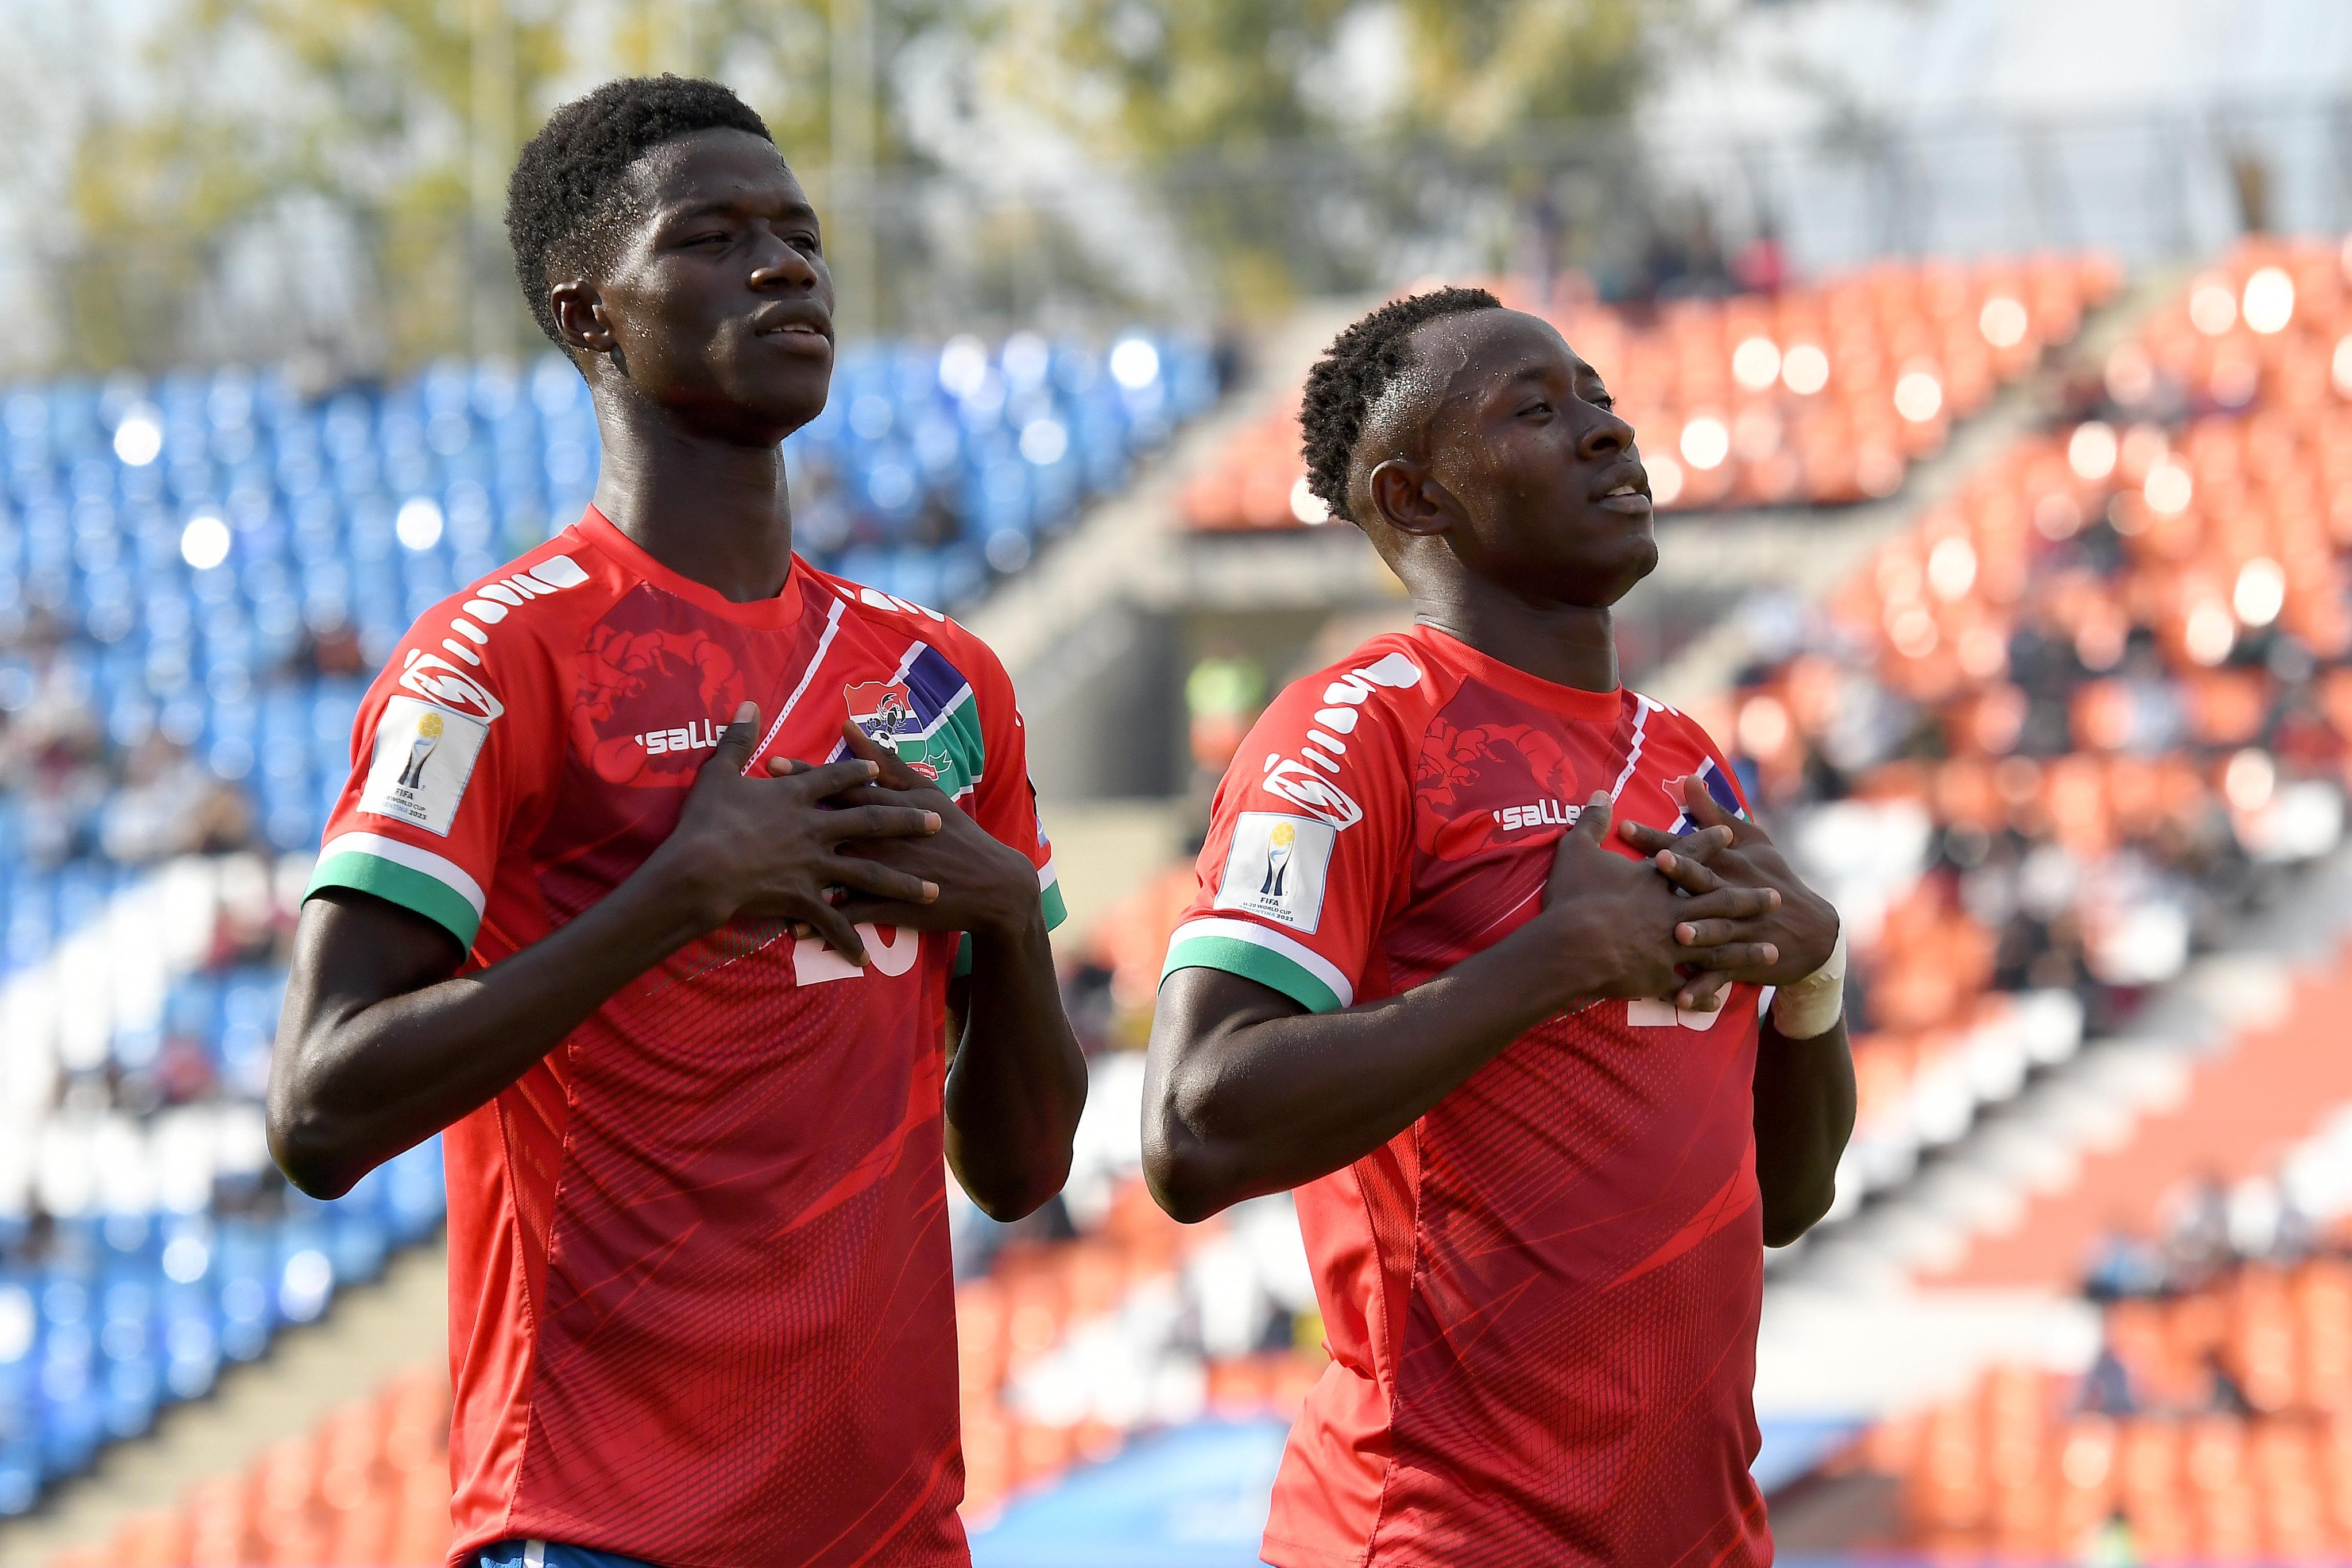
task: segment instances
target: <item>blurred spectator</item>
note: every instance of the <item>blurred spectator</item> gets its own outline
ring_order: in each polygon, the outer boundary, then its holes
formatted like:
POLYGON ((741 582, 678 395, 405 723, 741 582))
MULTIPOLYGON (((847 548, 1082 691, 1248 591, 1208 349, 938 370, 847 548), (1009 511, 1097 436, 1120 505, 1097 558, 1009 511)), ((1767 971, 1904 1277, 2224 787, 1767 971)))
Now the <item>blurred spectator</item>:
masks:
POLYGON ((1218 650, 1202 658, 1188 674, 1184 687, 1192 755, 1197 768, 1213 775, 1221 774, 1266 702, 1267 680, 1263 664, 1246 655, 1232 650, 1218 650))

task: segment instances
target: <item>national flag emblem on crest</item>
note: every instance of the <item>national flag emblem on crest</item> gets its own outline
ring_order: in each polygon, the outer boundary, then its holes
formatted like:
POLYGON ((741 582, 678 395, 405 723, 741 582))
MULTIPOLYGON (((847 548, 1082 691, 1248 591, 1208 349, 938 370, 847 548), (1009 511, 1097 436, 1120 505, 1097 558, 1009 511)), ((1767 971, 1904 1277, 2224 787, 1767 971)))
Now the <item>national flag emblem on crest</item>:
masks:
POLYGON ((922 727, 910 689, 905 681, 873 681, 845 685, 844 695, 851 718, 871 739, 892 746, 913 770, 935 782, 940 777, 939 766, 926 756, 928 748, 919 738, 922 727))

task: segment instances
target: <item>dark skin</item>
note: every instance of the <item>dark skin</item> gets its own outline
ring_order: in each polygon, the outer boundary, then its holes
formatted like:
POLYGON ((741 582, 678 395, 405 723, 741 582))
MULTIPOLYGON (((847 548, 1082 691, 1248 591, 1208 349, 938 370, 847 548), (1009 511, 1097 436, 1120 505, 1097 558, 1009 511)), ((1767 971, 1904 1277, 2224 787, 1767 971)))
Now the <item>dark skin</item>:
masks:
MULTIPOLYGON (((1260 983, 1214 968, 1181 968, 1162 986, 1150 1051, 1144 1133, 1146 1174, 1163 1208, 1186 1222, 1339 1170, 1385 1145, 1536 1024, 1601 998, 1674 998, 1678 1007, 1716 1009, 1732 983, 1789 984, 1826 963, 1838 932, 1835 912, 1795 875, 1763 830, 1723 814, 1696 779, 1680 781, 1698 831, 1680 839, 1627 822, 1619 835, 1648 860, 1609 853, 1610 797, 1596 793, 1557 850, 1540 913, 1498 942, 1406 993, 1319 1016, 1260 983)), ((1499 661, 1559 685, 1604 693, 1619 686, 1611 607, 1657 563, 1647 486, 1631 427, 1617 416, 1599 377, 1546 322, 1514 311, 1483 310, 1438 319, 1412 334, 1413 368, 1372 411, 1359 444, 1349 509, 1407 586, 1419 619, 1499 661)), ((1787 1040, 1765 1021, 1753 1083, 1765 1241, 1786 1246, 1826 1213, 1855 1103, 1844 1022, 1811 1040, 1787 1040)))
MULTIPOLYGON (((864 965, 859 922, 971 935, 973 975, 950 987, 951 1059, 945 1092, 946 1146, 958 1177, 982 1210, 1005 1220, 1031 1212, 1063 1186, 1087 1086, 1083 1059, 1061 1006, 1034 866, 887 752, 845 724, 846 758, 820 767, 779 757, 748 776, 762 716, 747 702, 701 771, 670 836, 607 897, 530 947, 472 973, 449 932, 404 908, 352 890, 324 892, 303 907, 272 1075, 268 1115, 273 1153, 291 1181, 313 1196, 339 1197, 372 1167, 477 1109, 543 1058, 623 987, 687 945, 734 921, 784 922, 864 965)), ((824 408, 833 362, 832 292, 814 212, 773 146, 744 132, 711 130, 655 147, 635 164, 614 255, 593 273, 554 281, 549 295, 565 342, 593 388, 604 451, 595 505, 649 555, 740 603, 776 596, 791 571, 792 531, 778 443, 824 408)))

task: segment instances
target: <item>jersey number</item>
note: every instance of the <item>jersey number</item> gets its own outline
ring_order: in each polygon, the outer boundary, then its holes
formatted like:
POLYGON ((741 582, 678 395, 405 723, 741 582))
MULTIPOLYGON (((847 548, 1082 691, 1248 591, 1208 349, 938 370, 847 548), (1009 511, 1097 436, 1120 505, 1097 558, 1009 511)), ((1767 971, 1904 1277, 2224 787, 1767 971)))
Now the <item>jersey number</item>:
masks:
POLYGON ((1633 999, 1627 1002, 1627 1024, 1634 1028, 1669 1028, 1677 1026, 1700 1032, 1709 1030, 1721 1015, 1720 1009, 1713 1012, 1678 1009, 1664 999, 1633 999))
MULTIPOLYGON (((920 934, 915 930, 892 927, 887 942, 876 925, 860 923, 856 928, 864 941, 871 969, 886 977, 902 976, 914 967, 920 952, 920 934)), ((793 954, 796 984, 806 986, 836 979, 851 978, 866 973, 815 936, 797 938, 793 954)))

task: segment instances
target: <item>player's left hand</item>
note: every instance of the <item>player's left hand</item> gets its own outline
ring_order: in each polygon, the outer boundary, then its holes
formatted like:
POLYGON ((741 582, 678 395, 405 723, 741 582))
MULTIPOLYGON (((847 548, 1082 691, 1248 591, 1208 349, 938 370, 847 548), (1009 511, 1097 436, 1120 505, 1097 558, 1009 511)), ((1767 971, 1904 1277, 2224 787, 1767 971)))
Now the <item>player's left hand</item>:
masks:
MULTIPOLYGON (((1840 926, 1835 907, 1801 881, 1763 828, 1727 812, 1697 777, 1677 780, 1685 812, 1702 831, 1683 838, 1644 824, 1626 822, 1619 830, 1625 841, 1649 855, 1667 851, 1687 865, 1686 878, 1678 882, 1695 893, 1722 887, 1769 887, 1780 893, 1779 907, 1755 923, 1765 926, 1779 956, 1775 963, 1752 969, 1702 969, 1685 981, 1675 998, 1678 1007, 1701 1010, 1718 1009, 1728 988, 1736 982, 1779 985, 1804 978, 1829 960, 1840 926)), ((1706 947, 1733 940, 1730 922, 1702 920, 1677 925, 1675 937, 1686 947, 1706 947)), ((1744 942, 1753 934, 1744 929, 1736 935, 1744 942)))
MULTIPOLYGON (((849 921, 916 929, 987 933, 1012 929, 1042 913, 1036 868, 1024 854, 995 839, 956 805, 934 781, 915 771, 890 748, 874 740, 853 722, 845 723, 842 734, 850 756, 877 763, 878 778, 828 798, 827 804, 846 807, 874 805, 914 807, 939 814, 939 831, 866 853, 845 844, 843 851, 911 874, 938 886, 938 898, 926 904, 884 900, 852 893, 836 905, 849 921)), ((769 761, 770 772, 784 777, 810 767, 809 763, 776 757, 769 761)))

